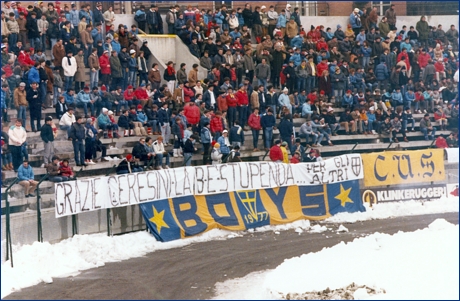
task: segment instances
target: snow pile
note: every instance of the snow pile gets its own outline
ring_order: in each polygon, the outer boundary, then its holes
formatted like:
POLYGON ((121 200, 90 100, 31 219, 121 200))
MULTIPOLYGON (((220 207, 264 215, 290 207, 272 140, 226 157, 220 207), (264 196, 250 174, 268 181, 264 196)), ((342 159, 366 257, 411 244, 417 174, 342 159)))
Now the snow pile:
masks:
POLYGON ((352 223, 360 221, 380 219, 385 219, 395 217, 417 215, 431 214, 451 212, 459 212, 459 204, 458 199, 452 199, 446 198, 433 201, 417 201, 413 200, 407 201, 393 202, 381 203, 373 205, 373 207, 369 207, 367 202, 365 204, 366 208, 366 212, 345 213, 345 212, 337 214, 325 220, 326 222, 339 223, 352 223))
POLYGON ((424 229, 413 232, 399 232, 393 235, 377 233, 363 238, 358 238, 347 244, 343 242, 316 253, 311 253, 289 259, 275 269, 261 273, 253 274, 216 285, 217 294, 215 299, 292 299, 310 297, 314 299, 347 298, 364 299, 459 299, 459 226, 451 224, 444 220, 438 219, 424 229), (247 283, 251 283, 253 288, 247 289, 247 283))

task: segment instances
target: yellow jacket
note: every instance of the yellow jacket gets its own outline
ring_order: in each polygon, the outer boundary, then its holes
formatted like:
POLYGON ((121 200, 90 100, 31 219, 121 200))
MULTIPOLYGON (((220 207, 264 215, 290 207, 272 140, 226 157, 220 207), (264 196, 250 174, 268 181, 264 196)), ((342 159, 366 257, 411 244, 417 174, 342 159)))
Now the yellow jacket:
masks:
POLYGON ((287 151, 286 147, 282 146, 280 148, 283 154, 283 163, 289 163, 288 151, 287 151))

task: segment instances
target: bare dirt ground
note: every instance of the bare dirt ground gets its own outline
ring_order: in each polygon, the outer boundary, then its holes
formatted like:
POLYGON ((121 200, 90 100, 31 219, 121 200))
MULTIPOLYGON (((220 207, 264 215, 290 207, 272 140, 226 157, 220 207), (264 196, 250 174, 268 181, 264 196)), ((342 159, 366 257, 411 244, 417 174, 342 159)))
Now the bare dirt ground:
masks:
MULTIPOLYGON (((214 283, 244 276, 252 272, 275 268, 286 259, 307 253, 319 251, 325 247, 330 247, 342 241, 348 242, 357 237, 377 232, 393 234, 399 231, 409 232, 424 228, 438 218, 443 218, 452 223, 458 224, 458 213, 446 213, 359 222, 345 225, 350 232, 338 234, 334 231, 313 234, 305 232, 300 235, 292 230, 282 232, 278 235, 271 232, 247 234, 246 236, 220 241, 212 241, 190 245, 186 247, 153 252, 145 256, 116 263, 108 263, 104 267, 84 271, 76 277, 55 278, 52 284, 41 284, 21 290, 6 297, 5 300, 22 299, 119 299, 208 299, 214 297, 214 283)), ((336 231, 339 224, 327 224, 319 222, 336 231)))

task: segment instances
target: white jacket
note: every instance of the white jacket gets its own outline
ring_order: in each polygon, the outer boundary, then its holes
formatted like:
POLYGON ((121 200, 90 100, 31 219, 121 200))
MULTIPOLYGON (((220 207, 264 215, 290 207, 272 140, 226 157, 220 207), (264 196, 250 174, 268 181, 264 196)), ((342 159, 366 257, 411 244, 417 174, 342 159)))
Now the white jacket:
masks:
POLYGON ((8 133, 9 139, 9 145, 15 146, 19 146, 23 144, 26 140, 27 136, 26 130, 21 126, 22 127, 11 126, 9 129, 8 133))
POLYGON ((153 147, 156 154, 163 154, 165 151, 164 144, 162 143, 158 143, 158 139, 157 141, 153 142, 153 147))
POLYGON ((221 154, 220 149, 213 148, 211 152, 212 165, 216 165, 221 163, 222 153, 221 154))
POLYGON ((74 114, 70 115, 67 111, 61 118, 59 122, 59 125, 62 126, 71 126, 75 121, 76 123, 76 119, 74 114))
POLYGON ((64 56, 62 60, 62 66, 64 70, 64 75, 70 77, 74 76, 77 71, 77 63, 75 57, 70 58, 71 65, 69 65, 67 56, 64 56))

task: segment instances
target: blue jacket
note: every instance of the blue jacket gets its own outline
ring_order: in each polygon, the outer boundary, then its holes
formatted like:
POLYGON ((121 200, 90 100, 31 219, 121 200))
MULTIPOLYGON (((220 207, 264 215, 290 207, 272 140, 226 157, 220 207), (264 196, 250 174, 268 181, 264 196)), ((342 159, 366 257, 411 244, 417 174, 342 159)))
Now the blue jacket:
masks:
POLYGON ((366 112, 368 113, 366 113, 368 120, 369 123, 374 123, 372 122, 376 121, 376 117, 374 113, 366 112))
POLYGON ((136 71, 138 70, 137 61, 136 57, 130 57, 129 62, 129 70, 132 71, 136 71))
POLYGON ((300 65, 302 60, 300 53, 295 53, 292 55, 291 56, 289 60, 294 62, 294 66, 296 67, 300 65))
POLYGON ((201 137, 201 143, 206 144, 211 143, 212 137, 210 130, 208 127, 203 127, 201 130, 200 139, 201 137))
MULTIPOLYGON (((356 18, 353 12, 350 14, 349 21, 349 22, 353 29, 354 28, 361 28, 362 26, 362 21, 360 19, 356 18)), ((363 13, 360 9, 358 13, 360 17, 364 14, 363 13)))
POLYGON ((371 57, 372 49, 370 47, 364 48, 366 47, 361 46, 361 53, 362 53, 364 57, 371 57))
POLYGON ((286 15, 281 14, 280 13, 277 21, 277 24, 275 25, 282 27, 280 28, 285 28, 286 26, 287 19, 286 21, 286 15))
POLYGON ((82 90, 77 94, 77 103, 89 103, 90 101, 90 95, 86 93, 82 90))
POLYGON ((408 101, 412 102, 415 101, 415 93, 410 94, 409 91, 405 93, 405 100, 408 101))
POLYGON ((111 42, 112 50, 118 52, 116 53, 120 53, 121 49, 121 47, 120 43, 114 40, 111 42))
POLYGON ((261 127, 264 128, 271 128, 276 126, 276 120, 274 115, 271 115, 271 116, 265 113, 265 114, 261 116, 261 127))
POLYGON ((228 34, 232 37, 232 38, 234 42, 236 38, 240 38, 241 36, 241 34, 242 33, 233 31, 228 34))
POLYGON ((288 119, 283 118, 279 124, 278 128, 281 137, 290 137, 293 131, 293 123, 288 119))
POLYGON ((342 101, 342 105, 347 105, 352 106, 353 104, 353 97, 351 94, 349 97, 345 94, 343 97, 342 101))
POLYGON ((18 177, 20 181, 23 181, 34 180, 34 173, 32 168, 30 165, 26 168, 21 164, 19 168, 18 169, 18 177))
POLYGON ((75 95, 71 96, 70 94, 69 96, 67 92, 65 92, 61 95, 65 97, 65 103, 69 105, 74 103, 75 101, 75 95))
POLYGON ((237 13, 238 20, 239 26, 239 27, 243 28, 242 27, 244 24, 244 19, 242 14, 241 13, 237 13))
POLYGON ((302 106, 302 117, 304 117, 305 118, 307 114, 312 114, 313 112, 311 108, 311 105, 309 103, 305 102, 302 106))
POLYGON ((376 79, 379 81, 382 81, 388 78, 389 74, 388 75, 388 70, 387 66, 383 63, 379 63, 381 64, 377 65, 375 72, 376 79))
POLYGON ((294 47, 301 48, 303 43, 303 39, 298 35, 297 35, 291 40, 291 44, 290 42, 291 47, 294 47))
POLYGON ((109 115, 106 115, 102 113, 97 117, 98 124, 99 126, 108 125, 106 124, 111 124, 111 122, 108 116, 109 115))
POLYGON ((98 40, 99 41, 103 41, 104 42, 102 34, 102 30, 99 34, 96 27, 91 32, 91 34, 93 38, 93 41, 94 39, 93 45, 97 45, 98 40))
POLYGON ((147 116, 142 112, 139 112, 138 110, 137 116, 137 120, 142 123, 147 122, 148 120, 147 116))
POLYGON ((222 24, 223 22, 224 17, 221 12, 220 10, 219 12, 215 14, 214 18, 216 22, 216 24, 222 24))
POLYGON ((36 67, 32 67, 29 72, 28 75, 28 83, 31 84, 34 82, 40 83, 40 79, 38 69, 37 71, 36 67))
POLYGON ((234 125, 236 126, 231 127, 229 135, 229 140, 231 143, 236 142, 241 142, 243 145, 244 141, 244 131, 242 127, 238 125, 234 125))
POLYGON ((73 26, 78 28, 78 25, 80 21, 79 15, 79 11, 75 9, 76 10, 72 9, 70 12, 70 17, 69 21, 71 22, 73 26))
POLYGON ((224 136, 220 136, 217 140, 217 144, 218 142, 220 145, 220 150, 222 154, 229 154, 230 152, 230 151, 229 147, 225 144, 225 140, 224 136))
POLYGON ((356 36, 356 42, 357 40, 362 47, 363 44, 365 40, 366 42, 366 34, 361 34, 361 33, 356 36))
POLYGON ((393 93, 391 95, 392 100, 397 102, 398 104, 403 105, 403 98, 401 93, 399 91, 399 93, 395 91, 393 91, 393 93))

